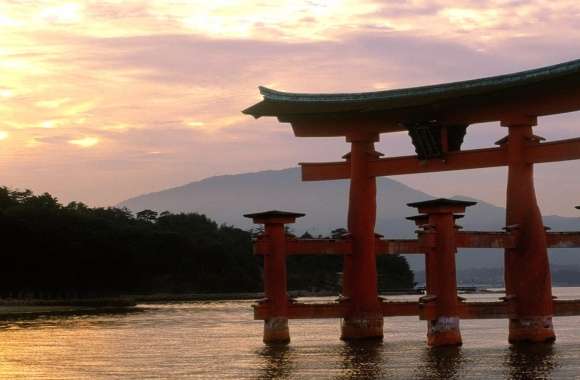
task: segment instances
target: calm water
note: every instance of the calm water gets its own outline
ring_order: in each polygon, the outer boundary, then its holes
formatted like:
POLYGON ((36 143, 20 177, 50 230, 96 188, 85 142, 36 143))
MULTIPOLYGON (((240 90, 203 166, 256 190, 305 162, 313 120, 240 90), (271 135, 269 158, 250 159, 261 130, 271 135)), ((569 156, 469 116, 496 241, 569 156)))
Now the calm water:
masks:
MULTIPOLYGON (((224 301, 220 302, 196 302, 156 305, 141 305, 140 311, 131 313, 78 316, 41 317, 34 319, 0 322, 0 379, 145 379, 170 378, 267 379, 271 378, 290 379, 326 378, 331 379, 483 379, 569 379, 580 378, 580 317, 555 318, 558 340, 554 345, 511 347, 507 344, 507 320, 463 321, 461 325, 465 346, 455 349, 430 349, 425 346, 425 323, 410 317, 385 319, 385 341, 379 344, 347 344, 338 340, 339 324, 337 320, 291 321, 292 344, 287 347, 265 347, 261 342, 262 321, 252 321, 249 301, 224 301)), ((580 298, 580 288, 561 288, 554 291, 562 298, 580 298)), ((473 297, 494 300, 498 294, 473 297)))

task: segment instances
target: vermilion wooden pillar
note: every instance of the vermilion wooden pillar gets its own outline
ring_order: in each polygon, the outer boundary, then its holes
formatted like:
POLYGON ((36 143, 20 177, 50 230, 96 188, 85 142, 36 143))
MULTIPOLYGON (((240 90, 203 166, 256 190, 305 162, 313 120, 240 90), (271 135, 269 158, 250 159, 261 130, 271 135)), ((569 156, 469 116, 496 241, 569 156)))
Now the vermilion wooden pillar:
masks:
POLYGON ((536 125, 535 118, 514 121, 503 121, 502 125, 508 127, 507 149, 508 159, 508 175, 506 213, 507 226, 517 225, 520 238, 517 248, 505 249, 505 272, 506 300, 512 304, 513 314, 509 322, 509 343, 525 341, 535 342, 554 341, 555 337, 552 321, 553 305, 551 286, 551 278, 545 231, 534 188, 533 164, 526 161, 525 147, 537 143, 532 132, 532 126, 536 125))
POLYGON ((269 240, 269 253, 264 256, 264 288, 265 298, 264 302, 267 303, 269 311, 269 318, 264 321, 264 330, 263 341, 266 343, 288 343, 290 340, 288 325, 288 297, 287 293, 286 246, 286 241, 285 224, 294 223, 296 218, 304 216, 303 214, 279 211, 269 211, 267 212, 243 215, 246 217, 252 218, 254 223, 261 224, 265 226, 264 234, 258 238, 269 240))
POLYGON ((436 246, 430 254, 432 258, 426 261, 426 272, 430 278, 429 282, 436 285, 430 286, 432 293, 435 312, 434 318, 428 322, 427 342, 430 346, 462 345, 462 340, 459 325, 459 310, 456 280, 456 272, 455 255, 457 251, 455 238, 456 234, 455 218, 454 213, 464 213, 466 207, 474 205, 476 202, 468 202, 445 199, 437 199, 428 201, 412 203, 409 206, 418 208, 419 212, 428 214, 428 223, 434 230, 436 234, 436 246))
POLYGON ((341 324, 341 339, 345 340, 365 338, 383 338, 383 317, 378 296, 374 227, 376 220, 376 178, 369 173, 369 161, 376 159, 378 154, 374 149, 374 142, 379 140, 377 135, 351 135, 347 139, 351 144, 351 151, 349 156, 351 172, 348 217, 348 227, 352 244, 352 254, 345 256, 343 272, 343 295, 347 297, 348 311, 341 324))
MULTIPOLYGON (((425 287, 427 296, 433 296, 437 294, 437 279, 436 270, 437 270, 435 262, 437 260, 436 253, 436 249, 429 248, 424 252, 425 260, 425 287)), ((426 234, 431 230, 433 226, 429 224, 429 215, 425 214, 421 214, 405 218, 414 222, 416 226, 422 228, 426 234)), ((453 215, 454 221, 464 216, 462 215, 453 215)), ((430 299, 428 297, 423 299, 430 299)))

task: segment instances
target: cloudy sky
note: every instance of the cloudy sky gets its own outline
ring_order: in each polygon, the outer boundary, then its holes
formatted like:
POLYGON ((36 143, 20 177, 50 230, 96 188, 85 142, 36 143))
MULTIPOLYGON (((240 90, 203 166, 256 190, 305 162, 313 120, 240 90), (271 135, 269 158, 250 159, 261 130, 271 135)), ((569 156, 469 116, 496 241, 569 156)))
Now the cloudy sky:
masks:
MULTIPOLYGON (((260 100, 256 86, 263 85, 282 90, 309 92, 369 91, 468 79, 542 66, 580 58, 580 3, 576 0, 416 0, 402 1, 340 0, 244 1, 98 0, 92 1, 0 0, 0 185, 51 192, 63 201, 80 200, 92 205, 111 205, 131 196, 183 184, 209 176, 290 167, 301 161, 335 161, 349 149, 342 139, 296 139, 289 127, 272 119, 253 120, 239 111, 260 100)), ((394 178, 436 195, 468 194, 502 206, 505 201, 505 168, 455 173, 398 177, 394 178)), ((537 166, 537 189, 545 212, 574 215, 573 205, 580 204, 580 162, 537 166)), ((580 136, 580 113, 543 118, 535 132, 549 139, 580 136)), ((505 135, 505 130, 494 124, 471 126, 467 140, 467 147, 486 147, 505 135)), ((378 149, 387 155, 409 154, 412 149, 407 135, 402 133, 383 135, 378 149)))

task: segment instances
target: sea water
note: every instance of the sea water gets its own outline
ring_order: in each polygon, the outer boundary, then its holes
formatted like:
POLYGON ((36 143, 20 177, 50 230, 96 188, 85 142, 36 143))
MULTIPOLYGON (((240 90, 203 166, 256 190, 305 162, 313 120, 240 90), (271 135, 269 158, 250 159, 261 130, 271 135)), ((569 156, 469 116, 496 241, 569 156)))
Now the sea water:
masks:
MULTIPOLYGON (((291 343, 287 346, 265 346, 262 342, 262 322, 252 320, 251 301, 214 301, 155 304, 142 304, 133 312, 66 316, 36 316, 0 322, 0 379, 303 379, 580 379, 580 317, 563 317, 553 319, 558 338, 555 344, 511 346, 507 344, 507 320, 467 320, 460 322, 464 345, 458 348, 431 349, 425 345, 426 322, 414 317, 386 318, 384 326, 385 337, 382 342, 351 344, 339 341, 339 320, 290 320, 291 343)), ((580 298, 580 288, 557 288, 553 291, 561 299, 580 298)), ((471 299, 494 301, 502 294, 467 295, 471 299)), ((414 297, 397 296, 392 299, 409 299, 414 297)))

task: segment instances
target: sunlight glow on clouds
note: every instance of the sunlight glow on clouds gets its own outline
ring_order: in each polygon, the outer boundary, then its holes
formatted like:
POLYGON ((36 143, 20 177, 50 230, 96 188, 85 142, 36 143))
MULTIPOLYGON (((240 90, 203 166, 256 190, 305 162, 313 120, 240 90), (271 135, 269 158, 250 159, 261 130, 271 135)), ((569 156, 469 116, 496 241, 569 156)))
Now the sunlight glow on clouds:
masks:
MULTIPOLYGON (((252 120, 239 112, 260 98, 256 87, 261 84, 288 91, 329 92, 379 90, 472 78, 540 66, 580 57, 580 3, 576 0, 479 0, 418 0, 396 1, 361 0, 296 0, 292 1, 222 0, 29 0, 0 2, 0 130, 3 137, 0 161, 3 185, 30 187, 40 191, 54 191, 60 198, 108 205, 140 192, 150 191, 215 174, 291 166, 301 160, 336 160, 335 156, 293 137, 289 127, 271 119, 252 120), (95 186, 85 185, 87 169, 75 160, 80 148, 96 148, 83 150, 98 179, 112 190, 108 193, 94 191, 95 186), (53 172, 67 172, 66 180, 53 180, 53 172), (121 174, 126 181, 115 181, 121 174)), ((568 131, 573 123, 560 126, 559 131, 568 131)), ((388 146, 396 153, 399 146, 388 146)))
POLYGON ((40 13, 40 17, 52 23, 63 24, 76 23, 82 21, 82 15, 81 13, 82 9, 80 4, 76 3, 63 3, 65 4, 44 8, 40 13))
POLYGON ((205 123, 201 121, 190 121, 185 123, 186 125, 193 128, 197 128, 204 127, 205 125, 205 123))
POLYGON ((0 141, 7 139, 9 135, 8 133, 4 131, 0 131, 0 141))
MULTIPOLYGON (((299 38, 304 39, 325 39, 329 37, 328 32, 340 25, 348 24, 350 19, 367 14, 379 8, 379 6, 359 1, 337 0, 313 1, 298 0, 294 1, 274 1, 258 3, 247 1, 195 1, 189 4, 189 9, 184 9, 184 14, 191 14, 180 21, 187 28, 199 33, 217 37, 246 38, 267 38, 273 34, 291 39, 299 38)), ((160 2, 156 2, 157 9, 167 11, 160 2)))
POLYGON ((41 124, 40 124, 42 128, 49 129, 55 128, 57 124, 57 122, 53 120, 48 120, 41 122, 41 124))
POLYGON ((69 140, 68 142, 71 144, 79 146, 83 148, 89 148, 94 146, 98 144, 100 141, 98 138, 94 137, 84 137, 84 138, 69 140))
POLYGON ((452 8, 447 8, 441 11, 441 15, 449 19, 450 23, 454 24, 465 30, 471 30, 487 28, 491 28, 499 25, 501 21, 498 11, 494 9, 480 10, 474 9, 452 8))
POLYGON ((14 96, 14 94, 12 90, 8 89, 0 89, 0 98, 10 98, 14 96))

